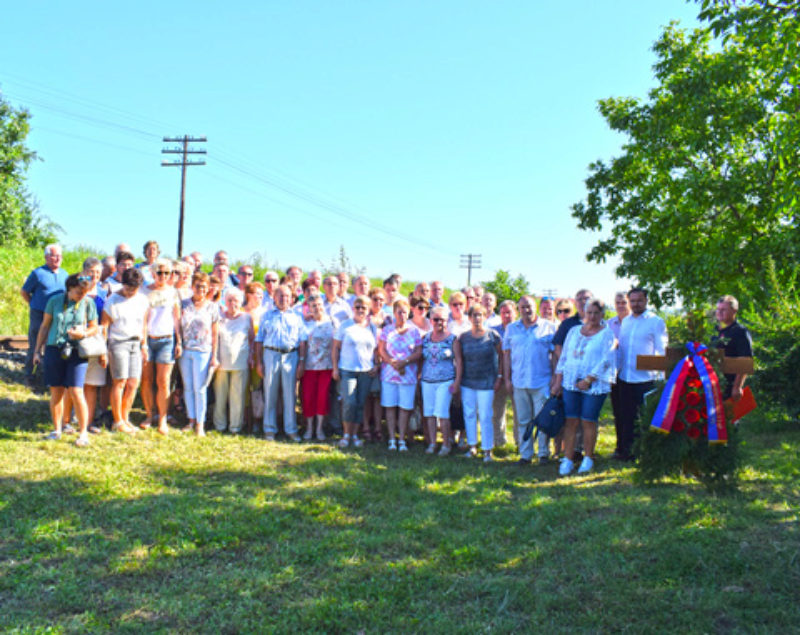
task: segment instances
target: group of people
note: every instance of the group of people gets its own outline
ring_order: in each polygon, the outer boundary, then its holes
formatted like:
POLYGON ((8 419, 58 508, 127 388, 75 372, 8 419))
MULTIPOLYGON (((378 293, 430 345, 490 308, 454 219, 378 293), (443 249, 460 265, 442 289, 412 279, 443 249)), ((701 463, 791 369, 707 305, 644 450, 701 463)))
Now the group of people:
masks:
MULTIPOLYGON (((210 394, 214 401, 211 419, 216 430, 239 434, 247 424, 258 426, 265 439, 274 441, 280 427, 291 442, 340 434, 339 447, 361 447, 365 441, 386 441, 389 451, 405 452, 414 433, 422 435, 428 454, 447 455, 459 448, 467 456, 493 461, 493 448, 506 443, 506 410, 509 399, 513 410, 513 437, 523 465, 561 455, 560 475, 593 470, 599 415, 607 395, 611 395, 617 437, 616 460, 632 461, 638 411, 660 373, 637 369, 638 355, 663 355, 668 342, 665 321, 647 308, 647 292, 639 287, 615 296, 615 315, 606 320, 606 305, 584 288, 572 299, 525 296, 496 305, 496 298, 478 285, 451 293, 445 302, 442 282, 419 283, 407 299, 400 294, 401 277, 394 273, 375 288, 364 274, 352 280, 346 273, 331 276, 290 266, 284 275, 268 270, 262 283, 254 280, 254 269, 245 263, 233 274, 226 251, 216 252, 211 275, 202 271, 202 257, 196 252, 178 261, 162 258, 156 241, 147 241, 139 264, 127 244, 118 245, 113 258, 87 258, 81 271, 68 276, 61 268, 61 248, 54 244, 45 248, 45 264, 31 272, 21 291, 30 308, 29 353, 25 370, 31 382, 38 364, 49 387, 53 430, 47 438, 60 439, 74 410, 78 428, 77 445, 87 445, 90 432, 100 432, 95 406, 110 403, 112 431, 136 433, 129 414, 140 383, 146 417, 139 427, 170 433, 169 407, 185 411, 186 428, 203 437, 210 394), (551 440, 543 433, 524 441, 523 433, 551 395, 563 395, 566 422, 562 433, 551 440), (303 431, 297 420, 297 400, 305 426, 303 431)), ((736 321, 737 301, 727 295, 716 305, 722 345, 738 348, 735 354, 748 355, 749 335, 736 321)), ((728 392, 740 396, 745 376, 729 377, 728 392)))

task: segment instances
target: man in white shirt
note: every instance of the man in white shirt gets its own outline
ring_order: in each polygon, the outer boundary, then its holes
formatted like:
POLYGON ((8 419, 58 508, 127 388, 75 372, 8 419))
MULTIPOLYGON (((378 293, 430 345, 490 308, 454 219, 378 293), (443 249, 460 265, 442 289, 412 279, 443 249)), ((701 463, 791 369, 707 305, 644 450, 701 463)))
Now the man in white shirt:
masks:
POLYGON ((370 289, 370 280, 368 276, 361 274, 353 280, 353 286, 354 292, 347 300, 352 310, 355 299, 359 296, 368 296, 370 289))
POLYGON ((619 340, 619 352, 620 368, 618 380, 619 416, 619 425, 617 429, 617 447, 614 453, 614 458, 625 461, 635 460, 632 451, 634 439, 637 435, 636 422, 645 394, 653 389, 654 381, 664 375, 658 371, 637 370, 637 356, 642 355, 664 355, 668 341, 668 336, 665 321, 652 312, 647 310, 647 293, 644 289, 636 287, 627 292, 631 313, 621 321, 619 340))

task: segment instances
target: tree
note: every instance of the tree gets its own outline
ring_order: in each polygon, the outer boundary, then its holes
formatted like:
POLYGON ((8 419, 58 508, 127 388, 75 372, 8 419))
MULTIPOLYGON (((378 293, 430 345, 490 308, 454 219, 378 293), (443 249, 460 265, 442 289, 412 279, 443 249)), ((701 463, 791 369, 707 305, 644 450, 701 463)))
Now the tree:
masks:
POLYGON ((37 205, 33 200, 25 185, 26 172, 31 162, 36 158, 36 154, 24 145, 29 129, 29 112, 16 109, 0 96, 0 245, 5 246, 23 245, 28 246, 41 246, 54 240, 57 226, 39 213, 37 205))
POLYGON ((521 274, 512 279, 509 271, 501 269, 497 271, 493 280, 487 281, 481 283, 485 290, 496 295, 498 305, 506 299, 510 299, 516 302, 523 296, 530 294, 528 281, 521 274))
POLYGON ((658 60, 653 68, 657 85, 645 99, 611 98, 599 101, 599 110, 611 128, 627 136, 620 155, 608 161, 598 160, 590 165, 586 199, 571 207, 580 229, 608 232, 587 255, 589 261, 603 262, 611 255, 621 256, 617 275, 634 278, 651 290, 655 304, 682 299, 688 306, 697 306, 722 293, 732 293, 745 302, 768 300, 764 263, 771 255, 778 264, 778 280, 790 276, 790 266, 800 255, 798 207, 800 128, 800 78, 798 67, 800 36, 795 15, 798 3, 760 1, 747 6, 708 0, 701 3, 700 17, 708 26, 689 32, 670 24, 653 47, 658 60))
POLYGON ((365 270, 365 267, 355 265, 347 254, 344 245, 340 245, 338 255, 331 258, 330 262, 326 265, 321 259, 317 261, 322 271, 327 275, 334 275, 340 272, 346 272, 351 278, 363 274, 365 270))

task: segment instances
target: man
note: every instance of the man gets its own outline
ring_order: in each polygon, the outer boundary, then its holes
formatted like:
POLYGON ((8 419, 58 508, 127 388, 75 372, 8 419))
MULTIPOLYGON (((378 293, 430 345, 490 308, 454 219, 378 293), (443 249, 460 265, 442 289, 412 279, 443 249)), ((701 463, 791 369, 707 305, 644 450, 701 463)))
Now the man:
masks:
POLYGON ((465 312, 469 311, 470 307, 477 303, 476 294, 473 287, 467 286, 461 289, 461 291, 464 295, 466 299, 466 303, 465 312))
POLYGON ((203 261, 202 258, 202 254, 198 251, 194 251, 189 255, 192 260, 194 272, 200 272, 202 269, 202 265, 203 261))
POLYGON ((484 288, 480 284, 475 284, 472 288, 475 295, 476 302, 482 305, 482 299, 485 292, 484 288))
POLYGON ((135 264, 135 258, 131 252, 122 251, 117 253, 116 258, 116 264, 115 273, 106 280, 111 292, 115 293, 121 290, 122 286, 122 274, 129 269, 134 268, 135 264))
MULTIPOLYGON (((552 375, 555 364, 552 353, 552 343, 558 326, 553 322, 543 319, 536 314, 536 303, 532 296, 523 296, 519 302, 520 319, 508 325, 503 338, 503 372, 506 391, 512 394, 519 422, 514 432, 515 440, 520 450, 520 464, 529 464, 533 456, 533 437, 523 442, 522 436, 527 426, 538 414, 549 396, 552 375)), ((539 464, 545 463, 549 456, 549 439, 545 433, 539 432, 537 436, 539 464)))
POLYGON ((539 313, 541 317, 547 320, 553 321, 555 319, 554 306, 554 299, 550 296, 545 296, 541 298, 539 305, 539 313))
POLYGON ((627 292, 631 313, 622 320, 619 341, 620 368, 618 379, 618 392, 620 419, 617 431, 617 446, 613 456, 616 460, 631 461, 635 458, 632 454, 634 439, 637 435, 636 421, 646 393, 653 389, 654 381, 663 375, 658 371, 637 370, 637 356, 642 355, 664 355, 668 340, 667 330, 664 320, 647 309, 647 292, 638 286, 627 292))
POLYGON ((368 296, 370 289, 370 279, 365 275, 363 274, 354 279, 353 284, 354 293, 348 298, 348 303, 352 310, 353 303, 358 296, 368 296))
MULTIPOLYGON (((513 417, 513 426, 515 445, 517 441, 517 431, 519 426, 517 414, 513 399, 513 393, 507 390, 504 383, 494 392, 492 418, 493 422, 494 438, 497 445, 506 445, 506 419, 508 398, 511 398, 513 417)), ((501 341, 504 336, 507 328, 516 318, 516 303, 511 300, 505 300, 500 306, 497 324, 489 327, 499 334, 501 341)), ((486 296, 484 296, 484 307, 486 307, 486 296)), ((492 293, 492 307, 495 299, 492 293)), ((499 362, 502 371, 502 358, 499 362)), ((492 311, 487 309, 487 315, 492 311)), ((489 322, 487 319, 487 327, 489 322)))
POLYGON ((333 319, 336 325, 353 316, 352 310, 347 302, 338 295, 339 287, 339 279, 335 276, 327 276, 323 281, 324 301, 323 303, 326 314, 333 319))
POLYGON ((481 304, 487 313, 487 318, 485 322, 485 326, 493 329, 501 324, 501 317, 494 312, 496 305, 496 295, 490 292, 487 292, 482 295, 481 304))
POLYGON ((252 283, 253 281, 254 272, 252 266, 248 265, 241 265, 238 269, 237 274, 238 282, 238 288, 242 291, 243 295, 246 291, 246 285, 252 283))
POLYGON ((262 302, 262 305, 265 309, 265 311, 269 311, 275 308, 274 298, 274 294, 279 284, 279 277, 277 273, 273 271, 267 271, 264 276, 264 281, 265 289, 262 302))
POLYGON ((212 271, 212 275, 219 279, 222 285, 220 300, 224 305, 224 297, 227 290, 234 287, 230 273, 230 269, 227 263, 223 262, 216 262, 212 271))
POLYGON ((430 297, 431 309, 438 307, 448 308, 447 307, 443 300, 444 284, 440 281, 434 281, 430 283, 430 297))
POLYGON ((383 287, 386 297, 383 311, 391 316, 393 313, 393 303, 399 299, 404 299, 402 295, 399 292, 400 282, 396 274, 393 274, 383 281, 383 287))
POLYGON ((338 273, 339 289, 339 297, 347 301, 348 297, 348 292, 350 285, 350 277, 347 272, 342 271, 338 273))
POLYGON ((117 245, 114 250, 114 256, 117 260, 120 253, 124 252, 128 253, 132 253, 132 249, 129 244, 123 242, 117 245))
MULTIPOLYGON (((223 286, 223 296, 225 288, 238 287, 238 278, 231 272, 229 258, 227 252, 223 250, 221 250, 215 253, 213 274, 219 278, 223 286), (218 268, 222 266, 224 264, 224 276, 221 276, 218 272, 218 268)), ((220 299, 224 302, 224 297, 220 299)))
MULTIPOLYGON (((614 334, 617 341, 616 362, 617 373, 621 366, 621 358, 619 346, 620 332, 622 320, 630 314, 630 307, 626 292, 617 292, 615 295, 615 303, 616 315, 608 320, 607 324, 614 334)), ((615 382, 611 387, 611 391, 610 395, 615 425, 618 438, 620 427, 619 394, 619 383, 615 382)))
POLYGON ((107 256, 101 260, 102 269, 100 283, 105 283, 109 277, 113 275, 116 267, 116 259, 112 256, 107 256))
POLYGON ((21 296, 29 308, 28 349, 25 362, 25 371, 26 381, 29 386, 34 386, 34 376, 33 357, 36 350, 36 341, 44 316, 44 310, 50 297, 65 290, 65 284, 68 274, 60 267, 63 257, 61 247, 55 243, 45 246, 44 252, 45 264, 33 270, 26 279, 20 290, 21 296))
MULTIPOLYGON (((752 357, 752 340, 748 330, 737 322, 736 317, 739 306, 738 300, 732 295, 725 295, 718 300, 715 314, 718 324, 716 328, 717 333, 712 338, 712 344, 724 350, 726 357, 752 357)), ((747 374, 725 374, 726 383, 722 395, 724 400, 730 398, 738 402, 742 397, 743 389, 747 374)))
POLYGON ((301 379, 304 371, 307 334, 302 317, 291 311, 292 291, 288 285, 280 285, 276 290, 274 296, 275 308, 264 313, 261 319, 256 340, 256 355, 257 371, 263 379, 265 405, 263 419, 263 432, 266 440, 274 441, 277 430, 277 409, 279 394, 282 398, 284 431, 292 441, 299 442, 295 411, 296 396, 295 389, 297 380, 301 379))
POLYGON ((430 303, 431 299, 431 286, 425 282, 421 282, 416 285, 414 290, 413 295, 430 303))
POLYGON ((322 288, 323 276, 319 270, 313 270, 308 273, 307 280, 310 280, 316 289, 319 290, 322 288))

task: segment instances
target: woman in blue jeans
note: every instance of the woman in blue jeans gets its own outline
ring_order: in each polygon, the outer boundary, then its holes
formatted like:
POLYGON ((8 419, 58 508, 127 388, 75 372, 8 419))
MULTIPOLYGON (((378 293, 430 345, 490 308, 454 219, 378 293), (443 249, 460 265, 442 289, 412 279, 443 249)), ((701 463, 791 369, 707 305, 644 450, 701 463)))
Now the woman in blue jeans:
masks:
POLYGON ((584 324, 579 328, 575 327, 568 332, 556 370, 553 391, 556 394, 563 389, 565 413, 565 430, 564 434, 565 454, 559 469, 560 475, 565 476, 574 471, 573 455, 579 422, 582 428, 585 455, 578 469, 579 474, 589 473, 594 465, 594 452, 596 444, 599 413, 615 378, 615 353, 616 341, 613 333, 603 322, 605 306, 601 299, 591 298, 586 302, 584 324))

